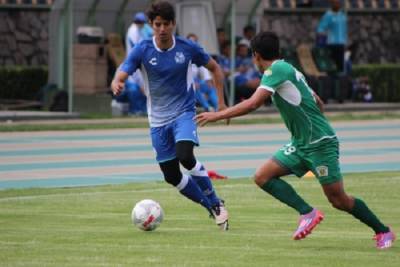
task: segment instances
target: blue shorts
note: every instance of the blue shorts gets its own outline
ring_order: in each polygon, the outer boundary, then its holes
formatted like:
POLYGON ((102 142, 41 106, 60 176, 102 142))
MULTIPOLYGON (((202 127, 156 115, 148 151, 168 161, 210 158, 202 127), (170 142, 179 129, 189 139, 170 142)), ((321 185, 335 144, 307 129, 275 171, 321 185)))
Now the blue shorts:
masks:
POLYGON ((194 120, 195 114, 194 112, 185 112, 174 121, 166 125, 159 127, 151 127, 150 132, 151 133, 152 145, 156 154, 156 159, 159 163, 167 161, 176 158, 176 153, 175 144, 180 141, 192 141, 195 145, 199 145, 199 142, 197 132, 197 126, 194 120))

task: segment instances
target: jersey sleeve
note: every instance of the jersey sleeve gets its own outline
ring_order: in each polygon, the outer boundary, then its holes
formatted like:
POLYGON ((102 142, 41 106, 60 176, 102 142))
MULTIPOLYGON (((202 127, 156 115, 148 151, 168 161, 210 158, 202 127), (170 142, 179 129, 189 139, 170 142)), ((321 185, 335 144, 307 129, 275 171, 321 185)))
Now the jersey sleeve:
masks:
POLYGON ((197 65, 198 66, 202 66, 206 65, 209 61, 210 60, 210 56, 205 52, 203 48, 198 45, 198 44, 191 42, 192 52, 192 63, 197 65))
POLYGON ((275 92, 280 85, 287 80, 287 71, 284 66, 281 66, 280 63, 276 63, 267 69, 264 73, 261 79, 261 82, 259 88, 262 88, 273 93, 275 93, 275 92))
POLYGON ((143 50, 141 43, 137 44, 139 45, 135 45, 124 61, 119 68, 119 70, 131 75, 139 68, 142 60, 143 50))

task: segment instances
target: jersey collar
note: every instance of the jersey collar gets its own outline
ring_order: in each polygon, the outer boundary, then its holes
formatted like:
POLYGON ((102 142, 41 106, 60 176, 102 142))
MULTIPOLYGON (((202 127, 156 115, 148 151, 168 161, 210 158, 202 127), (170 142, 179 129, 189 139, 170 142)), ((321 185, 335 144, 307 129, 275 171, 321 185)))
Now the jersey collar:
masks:
POLYGON ((153 44, 155 48, 158 52, 165 52, 170 51, 174 48, 176 43, 174 34, 172 37, 173 41, 173 43, 171 47, 167 50, 163 50, 158 47, 155 39, 155 36, 153 36, 153 44))

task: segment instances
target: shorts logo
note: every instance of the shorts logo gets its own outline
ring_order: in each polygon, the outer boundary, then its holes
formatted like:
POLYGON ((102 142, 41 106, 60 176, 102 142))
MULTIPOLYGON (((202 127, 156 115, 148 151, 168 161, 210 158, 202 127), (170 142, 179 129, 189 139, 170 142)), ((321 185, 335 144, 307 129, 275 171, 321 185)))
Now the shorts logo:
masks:
POLYGON ((175 59, 176 63, 180 63, 181 64, 185 62, 185 57, 183 53, 181 52, 176 52, 175 59))
POLYGON ((318 176, 321 177, 328 176, 328 167, 326 166, 318 166, 316 169, 318 176))

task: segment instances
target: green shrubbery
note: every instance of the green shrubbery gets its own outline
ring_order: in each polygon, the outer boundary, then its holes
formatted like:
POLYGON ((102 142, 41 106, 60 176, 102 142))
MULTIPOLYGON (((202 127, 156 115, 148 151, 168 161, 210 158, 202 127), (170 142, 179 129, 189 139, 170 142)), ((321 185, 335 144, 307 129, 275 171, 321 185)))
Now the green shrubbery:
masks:
POLYGON ((35 67, 17 66, 15 67, 0 67, 0 99, 12 99, 14 100, 18 99, 27 100, 39 100, 40 91, 43 86, 47 84, 48 76, 48 72, 47 67, 35 67))
POLYGON ((358 65, 353 67, 353 77, 368 76, 374 99, 374 101, 383 102, 400 102, 400 64, 369 64, 367 65, 358 65))

